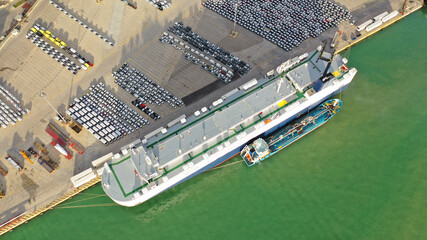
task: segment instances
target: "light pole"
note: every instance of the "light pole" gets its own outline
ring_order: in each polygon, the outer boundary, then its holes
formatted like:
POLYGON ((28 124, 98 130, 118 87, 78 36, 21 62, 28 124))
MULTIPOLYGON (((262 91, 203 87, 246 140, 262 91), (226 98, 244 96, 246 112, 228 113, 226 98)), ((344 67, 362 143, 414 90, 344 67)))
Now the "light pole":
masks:
POLYGON ((235 27, 236 29, 237 13, 238 7, 240 3, 239 1, 236 1, 233 6, 234 6, 234 10, 235 12, 233 22, 233 29, 229 35, 230 37, 235 38, 238 36, 238 31, 237 33, 235 27))
POLYGON ((232 29, 230 35, 227 35, 233 38, 236 38, 239 33, 237 32, 236 31, 237 14, 237 9, 239 6, 239 1, 236 1, 234 4, 234 12, 233 27, 233 31, 232 29))
POLYGON ((40 92, 39 96, 43 98, 51 107, 58 115, 64 122, 65 123, 66 123, 65 119, 63 117, 54 107, 48 100, 45 96, 47 95, 43 92, 40 92))
POLYGON ((237 17, 237 13, 238 5, 239 5, 237 1, 234 5, 235 11, 234 21, 233 32, 237 32, 235 30, 237 17))

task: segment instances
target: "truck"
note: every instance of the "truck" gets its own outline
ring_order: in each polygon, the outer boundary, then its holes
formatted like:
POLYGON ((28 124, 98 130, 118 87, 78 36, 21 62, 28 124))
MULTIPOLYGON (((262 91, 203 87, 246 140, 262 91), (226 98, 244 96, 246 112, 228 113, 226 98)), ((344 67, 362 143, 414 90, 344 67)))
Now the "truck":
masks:
POLYGON ((71 121, 70 126, 72 129, 73 130, 77 133, 81 133, 80 132, 82 129, 79 125, 74 122, 72 122, 71 121))
POLYGON ((70 155, 64 148, 62 148, 54 139, 51 143, 52 146, 62 154, 68 159, 70 160, 72 157, 71 153, 70 155))
POLYGON ((41 157, 43 161, 48 162, 46 163, 54 169, 60 168, 59 167, 59 165, 48 157, 47 155, 43 156, 39 156, 41 157))
POLYGON ((35 141, 33 144, 40 152, 44 154, 48 154, 48 152, 46 148, 45 148, 43 144, 38 141, 35 141))
POLYGON ((31 159, 30 159, 28 155, 25 151, 26 150, 20 150, 20 153, 24 158, 26 160, 31 164, 34 164, 31 159))
MULTIPOLYGON (((50 123, 49 122, 48 127, 49 127, 59 136, 64 140, 67 141, 70 139, 65 135, 58 129, 56 128, 54 124, 50 123)), ((61 116, 62 118, 62 115, 61 116)))
POLYGON ((0 174, 5 177, 6 176, 8 172, 0 166, 0 174))
POLYGON ((72 140, 71 139, 68 143, 70 146, 71 147, 75 150, 80 154, 83 154, 84 152, 84 150, 72 140))
POLYGON ((39 157, 37 161, 41 166, 51 174, 56 170, 51 166, 50 165, 50 164, 41 157, 39 157))
POLYGON ((8 154, 5 158, 10 164, 18 170, 18 172, 22 171, 22 167, 9 155, 8 154))
POLYGON ((31 147, 27 149, 27 152, 31 154, 33 157, 37 159, 40 155, 35 151, 33 151, 35 150, 31 147))
POLYGON ((66 145, 66 141, 56 134, 57 133, 50 128, 48 126, 45 131, 50 135, 52 136, 52 137, 59 145, 64 146, 66 145))
POLYGON ((4 198, 5 194, 4 194, 3 190, 0 189, 0 199, 4 198))

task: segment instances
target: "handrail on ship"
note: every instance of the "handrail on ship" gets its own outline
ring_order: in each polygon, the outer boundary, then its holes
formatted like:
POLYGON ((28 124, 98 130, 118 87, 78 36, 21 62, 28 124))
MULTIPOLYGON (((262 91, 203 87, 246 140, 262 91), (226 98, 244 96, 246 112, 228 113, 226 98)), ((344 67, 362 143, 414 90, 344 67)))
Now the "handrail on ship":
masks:
MULTIPOLYGON (((190 154, 190 158, 180 164, 169 170, 164 169, 164 173, 158 177, 152 180, 156 181, 165 176, 169 173, 186 164, 196 158, 207 152, 226 141, 245 130, 262 121, 266 118, 276 113, 284 108, 290 104, 291 104, 302 98, 301 94, 300 96, 287 104, 275 110, 256 121, 255 121, 246 127, 242 127, 240 130, 235 132, 235 134, 231 135, 208 148, 192 157, 190 154)), ((124 196, 127 197, 143 188, 147 186, 149 184, 144 184, 136 188, 128 193, 125 193, 123 188, 120 183, 116 174, 115 173, 113 168, 111 168, 113 175, 118 183, 121 190, 124 196)), ((109 164, 110 166, 114 164, 109 164)), ((126 160, 128 159, 127 157, 126 160)), ((120 161, 121 162, 124 160, 120 161)))
MULTIPOLYGON (((321 112, 312 117, 316 118, 314 120, 314 121, 321 115, 325 113, 326 112, 330 112, 330 110, 326 108, 321 112)), ((294 127, 290 129, 285 133, 285 137, 286 136, 296 131, 296 128, 294 127)), ((283 137, 279 137, 281 138, 278 138, 268 144, 270 146, 274 145, 274 144, 283 139, 283 137)))
MULTIPOLYGON (((156 181, 165 176, 169 173, 186 164, 196 158, 209 151, 219 145, 227 141, 231 138, 237 135, 247 129, 251 127, 278 112, 289 105, 305 96, 298 91, 296 92, 297 98, 289 102, 285 105, 274 110, 270 113, 266 115, 255 121, 246 127, 242 126, 240 130, 229 136, 201 152, 193 156, 189 154, 190 158, 188 160, 184 161, 173 168, 169 170, 164 169, 164 173, 153 180, 156 181)), ((179 129, 155 142, 159 142, 167 138, 185 128, 216 112, 221 110, 225 107, 258 89, 261 88, 266 84, 271 82, 279 77, 283 77, 283 75, 304 64, 312 59, 318 52, 317 49, 307 60, 302 62, 294 67, 274 78, 262 84, 256 88, 244 94, 238 98, 234 99, 225 105, 213 111, 199 119, 179 129)), ((127 193, 123 189, 113 168, 111 168, 113 174, 118 184, 120 189, 125 197, 127 197, 143 188, 149 185, 146 183, 138 187, 127 193)), ((116 163, 108 164, 111 166, 122 162, 128 159, 128 157, 116 163)), ((146 148, 152 147, 155 143, 148 146, 146 148)), ((336 79, 339 79, 343 76, 341 76, 336 79)))
POLYGON ((302 62, 301 62, 294 67, 289 69, 285 72, 284 72, 253 89, 243 94, 239 97, 230 101, 230 102, 208 113, 196 120, 178 129, 164 137, 153 143, 147 146, 147 149, 152 147, 157 143, 162 141, 168 138, 173 135, 175 135, 182 130, 189 127, 190 126, 209 116, 217 111, 221 111, 224 108, 244 97, 256 90, 260 88, 274 80, 275 80, 279 77, 284 77, 282 76, 289 72, 311 60, 318 52, 318 50, 316 50, 308 59, 302 62))

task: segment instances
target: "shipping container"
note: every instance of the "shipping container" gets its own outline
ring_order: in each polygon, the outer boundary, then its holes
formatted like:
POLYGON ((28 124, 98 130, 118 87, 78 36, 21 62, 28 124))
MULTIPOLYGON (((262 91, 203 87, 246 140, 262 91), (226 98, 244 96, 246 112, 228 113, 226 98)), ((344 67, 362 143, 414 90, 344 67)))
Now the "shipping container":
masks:
POLYGON ((8 172, 0 166, 0 173, 2 176, 6 176, 8 172))
POLYGON ((52 160, 46 155, 42 156, 44 157, 41 157, 43 161, 47 162, 50 167, 54 169, 56 169, 60 166, 57 163, 52 160))
POLYGON ((30 158, 29 157, 27 153, 23 150, 21 150, 20 153, 24 158, 24 159, 30 163, 30 164, 34 164, 30 158))
POLYGON ((69 144, 70 146, 80 154, 83 154, 84 152, 84 151, 81 147, 71 140, 70 139, 69 144))
POLYGON ((39 158, 37 161, 41 166, 51 174, 55 171, 49 164, 46 160, 45 162, 42 158, 39 158))
POLYGON ((18 172, 22 171, 22 167, 9 155, 8 154, 5 158, 10 164, 18 170, 18 172))
POLYGON ((53 130, 48 127, 47 129, 46 127, 46 132, 50 135, 57 141, 59 145, 64 146, 66 145, 66 142, 56 134, 53 130))
POLYGON ((367 21, 357 27, 357 31, 359 31, 359 32, 363 30, 369 25, 374 22, 373 21, 372 19, 371 19, 367 21))
POLYGON ((41 153, 46 154, 48 153, 47 149, 45 148, 43 144, 37 141, 35 141, 33 145, 38 149, 41 153))
POLYGON ((51 123, 49 123, 48 126, 49 127, 60 137, 66 142, 70 139, 60 131, 51 123))
POLYGON ((377 21, 367 26, 366 29, 367 32, 371 31, 376 28, 380 26, 381 26, 382 22, 381 20, 379 21, 377 21))
POLYGON ((386 22, 397 16, 399 14, 398 11, 394 10, 396 11, 394 11, 389 14, 385 16, 381 19, 382 22, 386 22))
POLYGON ((384 12, 375 17, 374 16, 374 21, 381 21, 382 18, 388 14, 387 10, 386 12, 384 12))

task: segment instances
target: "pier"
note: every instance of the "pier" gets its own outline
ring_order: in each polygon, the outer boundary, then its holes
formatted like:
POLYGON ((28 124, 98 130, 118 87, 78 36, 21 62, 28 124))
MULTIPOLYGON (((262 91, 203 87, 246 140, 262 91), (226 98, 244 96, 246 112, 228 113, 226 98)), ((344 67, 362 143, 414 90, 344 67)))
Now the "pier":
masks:
MULTIPOLYGON (((338 54, 362 41, 379 32, 397 22, 401 20, 407 16, 422 8, 424 6, 423 5, 420 0, 420 2, 415 1, 415 4, 411 6, 406 5, 407 0, 404 5, 404 7, 408 9, 402 10, 402 11, 399 15, 390 21, 385 23, 379 27, 369 32, 362 35, 358 38, 357 38, 353 41, 350 42, 346 41, 344 46, 340 46, 336 51, 336 54, 338 54)), ((426 1, 424 1, 424 4, 426 4, 426 1)))
POLYGON ((89 181, 77 188, 73 188, 67 193, 58 198, 49 204, 34 211, 29 212, 21 214, 5 223, 4 225, 0 227, 0 236, 6 233, 23 224, 25 224, 32 219, 40 215, 49 210, 51 210, 58 205, 70 199, 76 195, 98 183, 102 178, 99 176, 89 181))

